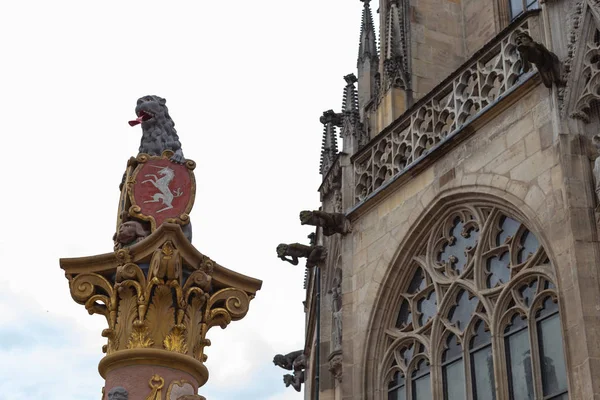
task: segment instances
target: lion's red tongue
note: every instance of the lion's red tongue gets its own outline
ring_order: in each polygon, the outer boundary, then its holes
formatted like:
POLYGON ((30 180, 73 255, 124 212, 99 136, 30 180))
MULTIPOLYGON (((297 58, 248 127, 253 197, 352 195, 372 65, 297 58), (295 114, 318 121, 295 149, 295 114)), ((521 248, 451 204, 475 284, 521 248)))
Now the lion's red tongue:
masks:
POLYGON ((141 111, 137 119, 129 121, 128 122, 130 126, 134 126, 139 124, 152 118, 152 115, 149 114, 143 111, 141 111))
POLYGON ((143 121, 143 115, 140 115, 137 119, 128 121, 128 124, 133 127, 134 126, 142 123, 143 121))

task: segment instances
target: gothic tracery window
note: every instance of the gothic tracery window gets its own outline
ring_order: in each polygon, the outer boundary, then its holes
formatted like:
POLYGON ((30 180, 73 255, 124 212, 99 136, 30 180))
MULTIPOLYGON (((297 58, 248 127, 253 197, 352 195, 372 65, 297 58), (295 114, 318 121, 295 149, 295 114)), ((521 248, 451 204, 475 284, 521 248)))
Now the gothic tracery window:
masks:
POLYGON ((515 400, 538 399, 568 399, 565 363, 557 294, 554 284, 554 270, 542 245, 534 233, 509 212, 490 205, 480 204, 447 209, 429 231, 406 266, 398 266, 404 273, 397 299, 396 318, 391 329, 386 330, 389 345, 381 365, 389 400, 455 399, 494 400, 502 393, 515 400))

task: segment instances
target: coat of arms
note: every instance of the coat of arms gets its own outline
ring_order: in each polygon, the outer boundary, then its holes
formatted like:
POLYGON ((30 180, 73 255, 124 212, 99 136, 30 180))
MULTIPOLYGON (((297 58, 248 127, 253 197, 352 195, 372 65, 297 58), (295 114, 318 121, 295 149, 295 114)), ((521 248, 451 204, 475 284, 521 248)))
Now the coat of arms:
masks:
POLYGON ((130 215, 140 219, 150 221, 152 230, 153 231, 164 222, 175 222, 183 225, 189 223, 189 213, 193 205, 195 196, 195 179, 192 171, 195 167, 195 163, 189 159, 182 165, 169 160, 169 153, 162 156, 149 156, 141 153, 137 158, 138 164, 128 182, 128 191, 131 204, 129 211, 130 215))

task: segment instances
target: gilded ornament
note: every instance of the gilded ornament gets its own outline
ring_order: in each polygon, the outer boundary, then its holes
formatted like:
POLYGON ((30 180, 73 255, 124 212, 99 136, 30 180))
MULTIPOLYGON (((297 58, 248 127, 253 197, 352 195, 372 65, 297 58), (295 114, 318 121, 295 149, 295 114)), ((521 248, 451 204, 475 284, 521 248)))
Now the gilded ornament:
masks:
POLYGON ((149 382, 149 385, 152 390, 150 394, 146 399, 147 400, 162 400, 162 389, 164 386, 164 379, 158 375, 154 374, 156 375, 153 375, 149 382))
POLYGON ((181 325, 175 325, 170 333, 168 334, 163 343, 164 348, 169 351, 177 352, 183 354, 187 353, 188 350, 184 335, 185 327, 182 323, 181 325))
POLYGON ((177 400, 184 396, 194 396, 195 392, 194 388, 190 382, 183 379, 179 381, 172 381, 169 386, 166 396, 166 400, 177 400))

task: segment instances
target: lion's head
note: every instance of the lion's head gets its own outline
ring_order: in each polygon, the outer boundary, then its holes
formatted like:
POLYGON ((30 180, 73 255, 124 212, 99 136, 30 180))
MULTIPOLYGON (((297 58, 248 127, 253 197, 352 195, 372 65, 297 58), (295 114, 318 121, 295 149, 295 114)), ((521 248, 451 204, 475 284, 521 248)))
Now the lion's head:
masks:
POLYGON ((138 99, 135 111, 138 118, 135 122, 144 124, 142 126, 148 126, 154 124, 158 121, 163 120, 169 120, 171 119, 168 112, 165 99, 154 95, 148 95, 138 99))

